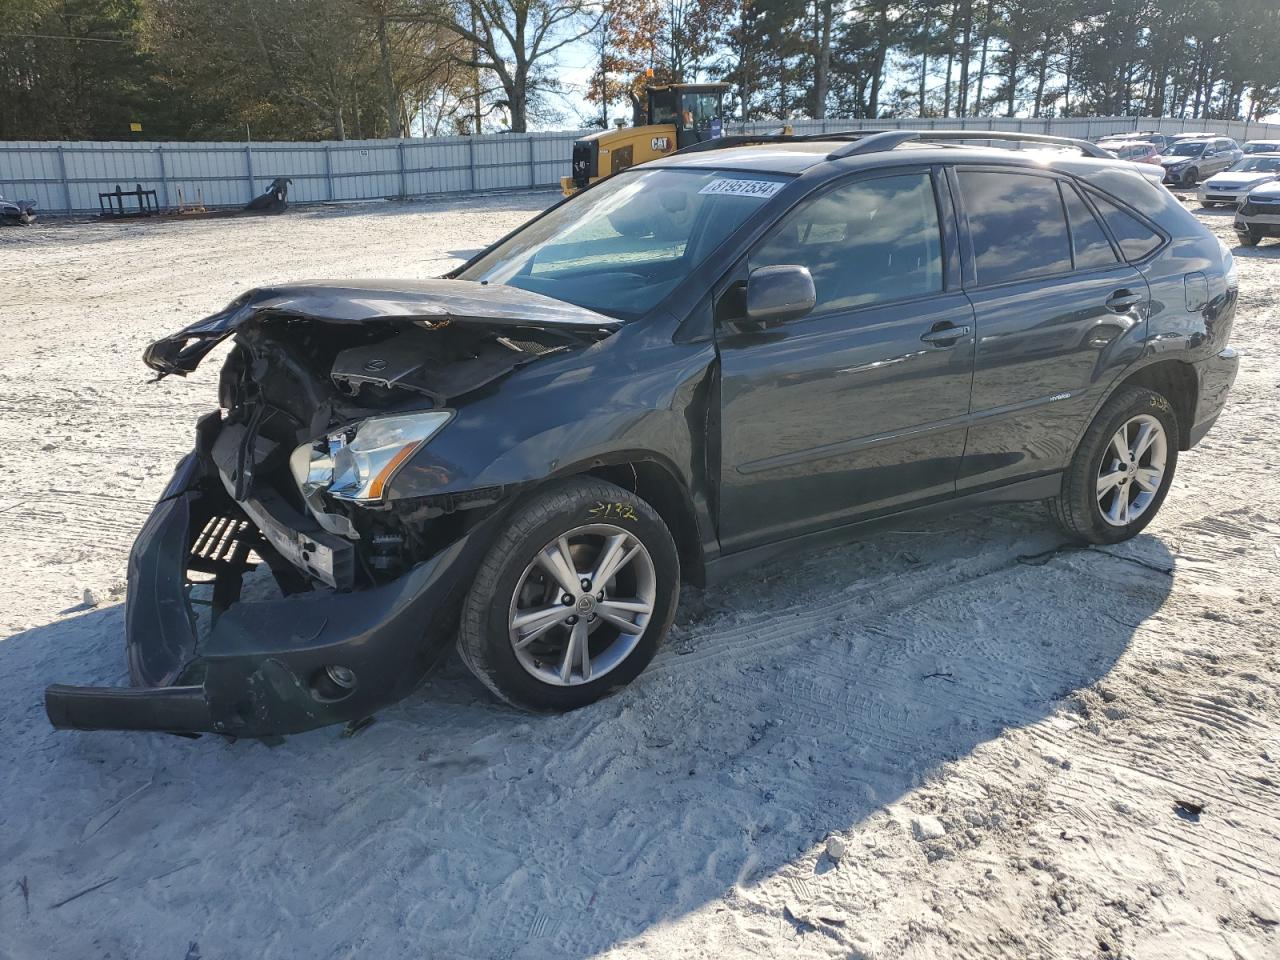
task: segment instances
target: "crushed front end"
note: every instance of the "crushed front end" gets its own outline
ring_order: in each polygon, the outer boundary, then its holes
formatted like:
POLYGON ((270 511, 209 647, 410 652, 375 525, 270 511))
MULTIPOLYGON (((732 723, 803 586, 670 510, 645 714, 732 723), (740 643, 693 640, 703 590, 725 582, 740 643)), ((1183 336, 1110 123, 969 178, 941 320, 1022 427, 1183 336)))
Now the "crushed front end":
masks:
MULTIPOLYGON (((402 495, 395 480, 456 413, 454 401, 549 353, 607 334, 545 323, 526 328, 506 317, 469 324, 461 308, 441 316, 454 280, 441 291, 420 292, 423 310, 358 318, 330 294, 315 311, 300 310, 298 293, 251 298, 148 348, 147 363, 164 374, 188 372, 221 339, 236 338, 220 375, 220 409, 198 421, 195 449, 183 459, 133 546, 127 571, 126 644, 132 688, 53 686, 46 690, 46 711, 55 728, 119 729, 257 736, 286 734, 367 717, 408 694, 451 645, 463 596, 512 491, 480 487, 463 496, 402 495)), ((421 490, 420 476, 407 489, 421 490)))

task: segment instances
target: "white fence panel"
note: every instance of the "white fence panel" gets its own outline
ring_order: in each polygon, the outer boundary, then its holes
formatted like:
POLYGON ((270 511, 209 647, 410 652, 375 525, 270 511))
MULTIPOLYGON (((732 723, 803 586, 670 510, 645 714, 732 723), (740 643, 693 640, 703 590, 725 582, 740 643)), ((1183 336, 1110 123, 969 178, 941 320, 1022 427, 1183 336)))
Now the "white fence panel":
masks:
MULTIPOLYGON (((442 195, 555 186, 570 170, 572 144, 581 131, 393 140, 234 143, 80 142, 0 142, 0 194, 13 199, 35 199, 42 213, 82 213, 99 211, 99 195, 117 188, 155 190, 158 204, 165 209, 201 201, 208 207, 240 207, 265 190, 275 177, 291 178, 290 200, 316 202, 442 195)), ((1280 125, 1224 121, 1114 117, 1037 120, 1013 118, 790 120, 797 136, 857 130, 952 129, 1018 131, 1095 139, 1106 134, 1152 129, 1167 133, 1205 132, 1245 139, 1280 138, 1280 125)), ((730 125, 729 133, 776 133, 784 124, 777 120, 730 125)))
POLYGON ((67 199, 63 170, 64 159, 58 146, 39 142, 17 142, 12 145, 12 151, 0 156, 0 194, 6 197, 36 200, 40 209, 49 210, 66 209, 67 199))

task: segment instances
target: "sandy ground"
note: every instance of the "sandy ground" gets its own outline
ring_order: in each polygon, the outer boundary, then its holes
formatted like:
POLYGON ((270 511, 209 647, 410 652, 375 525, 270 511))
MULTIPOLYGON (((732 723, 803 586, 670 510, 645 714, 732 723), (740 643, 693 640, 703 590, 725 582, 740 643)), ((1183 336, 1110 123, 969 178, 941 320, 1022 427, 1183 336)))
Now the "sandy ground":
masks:
MULTIPOLYGON (((434 204, 355 206, 244 220, 53 227, 0 231, 0 638, 0 958, 695 957, 1280 958, 1280 394, 1278 390, 1280 245, 1240 252, 1242 370, 1223 422, 1180 466, 1168 503, 1145 535, 1113 551, 1072 551, 1024 561, 1060 543, 1037 505, 910 524, 837 550, 776 564, 725 588, 685 592, 674 634, 648 672, 626 691, 567 717, 527 717, 494 703, 456 662, 353 739, 332 728, 289 739, 281 746, 143 735, 53 733, 43 714, 40 691, 47 682, 124 683, 121 598, 129 542, 189 441, 194 418, 215 404, 216 361, 188 380, 151 384, 138 358, 145 343, 221 306, 246 286, 303 277, 432 277, 551 200, 545 193, 434 204)), ((1233 246, 1228 215, 1201 214, 1233 246)))

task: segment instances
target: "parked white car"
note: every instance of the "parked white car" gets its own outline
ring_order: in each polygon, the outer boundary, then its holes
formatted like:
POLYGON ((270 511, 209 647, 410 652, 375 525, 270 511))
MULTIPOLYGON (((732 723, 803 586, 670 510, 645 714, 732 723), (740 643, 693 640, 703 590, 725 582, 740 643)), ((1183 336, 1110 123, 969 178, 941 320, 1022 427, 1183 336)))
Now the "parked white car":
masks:
POLYGON ((1270 153, 1256 153, 1246 157, 1228 169, 1205 180, 1198 189, 1198 198, 1202 206, 1208 208, 1223 204, 1236 205, 1254 188, 1273 181, 1280 180, 1280 152, 1270 153))

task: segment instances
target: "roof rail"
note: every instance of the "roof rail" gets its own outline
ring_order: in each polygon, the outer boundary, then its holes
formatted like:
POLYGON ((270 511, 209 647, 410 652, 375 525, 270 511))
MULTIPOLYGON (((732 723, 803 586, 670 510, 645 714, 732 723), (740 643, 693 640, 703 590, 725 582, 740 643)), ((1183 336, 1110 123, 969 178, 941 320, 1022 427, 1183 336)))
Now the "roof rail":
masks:
POLYGON ((893 148, 903 143, 915 140, 926 141, 997 141, 1035 143, 1055 146, 1070 147, 1080 150, 1084 155, 1101 159, 1113 159, 1111 155, 1102 148, 1088 141, 1080 139, 1039 134, 990 130, 904 130, 890 131, 882 137, 870 137, 838 149, 828 155, 828 159, 833 159, 893 148))
POLYGON ((685 154, 737 147, 754 144, 785 143, 801 143, 819 141, 832 141, 858 139, 884 132, 872 130, 854 130, 821 134, 743 134, 724 136, 699 142, 679 149, 677 153, 685 154))
POLYGON ((919 131, 905 130, 890 130, 886 131, 867 131, 852 142, 838 148, 827 155, 827 159, 831 160, 870 153, 892 150, 903 143, 918 139, 922 136, 919 131))
POLYGON ((1076 138, 1020 132, 954 130, 956 131, 929 131, 923 135, 923 139, 952 140, 1003 140, 1011 142, 1024 142, 1076 148, 1085 156, 1101 159, 1115 159, 1107 150, 1087 140, 1076 138))
POLYGON ((849 141, 827 154, 826 159, 831 160, 891 150, 905 143, 915 141, 997 141, 1035 143, 1079 149, 1086 156, 1102 159, 1112 159, 1112 155, 1100 147, 1086 140, 1040 134, 986 130, 898 130, 861 130, 801 135, 773 134, 741 134, 706 140, 680 149, 676 153, 687 154, 757 144, 849 141))

